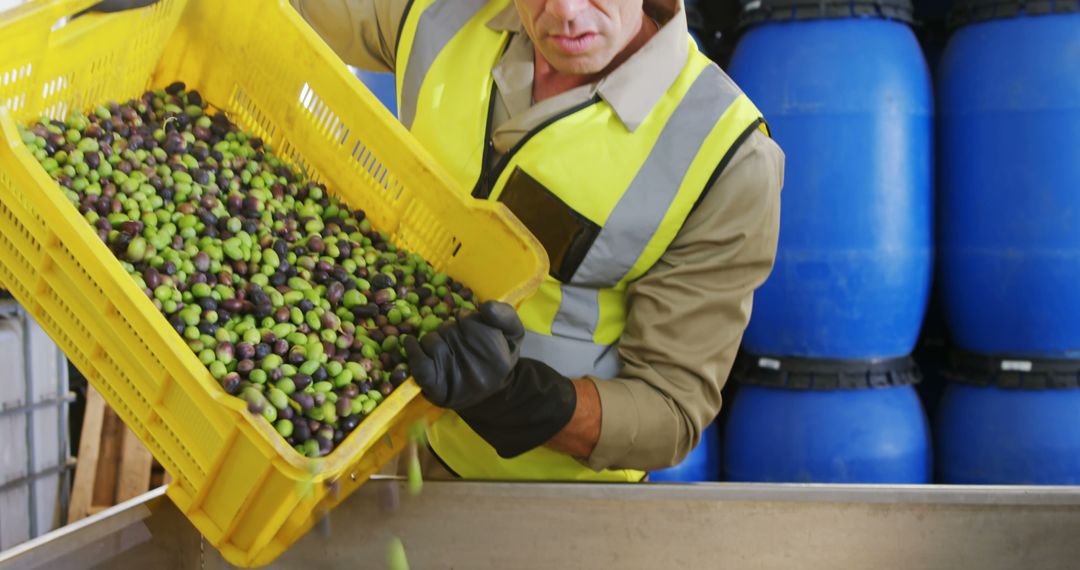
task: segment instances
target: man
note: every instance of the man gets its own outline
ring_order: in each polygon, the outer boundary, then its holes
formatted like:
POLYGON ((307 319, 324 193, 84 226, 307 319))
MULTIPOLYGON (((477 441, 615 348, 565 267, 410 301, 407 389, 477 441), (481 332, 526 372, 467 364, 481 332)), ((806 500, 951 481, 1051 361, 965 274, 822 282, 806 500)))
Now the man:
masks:
POLYGON ((400 120, 474 198, 502 200, 543 243, 552 269, 539 291, 516 311, 504 304, 486 302, 475 314, 406 345, 414 377, 432 403, 452 409, 431 428, 426 477, 457 476, 473 479, 641 481, 649 471, 678 464, 694 447, 721 407, 721 392, 751 313, 752 295, 772 270, 776 248, 784 154, 771 140, 761 115, 725 74, 696 49, 689 36, 681 0, 501 0, 292 0, 293 5, 345 62, 360 68, 396 72, 400 120))

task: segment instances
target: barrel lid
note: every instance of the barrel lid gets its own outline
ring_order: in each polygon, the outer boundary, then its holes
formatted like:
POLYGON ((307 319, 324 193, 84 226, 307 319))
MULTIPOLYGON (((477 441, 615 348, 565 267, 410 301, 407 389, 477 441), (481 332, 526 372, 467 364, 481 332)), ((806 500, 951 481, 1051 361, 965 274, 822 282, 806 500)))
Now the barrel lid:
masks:
POLYGON ((876 388, 907 385, 919 383, 922 377, 917 365, 911 357, 859 360, 788 358, 764 356, 741 352, 736 359, 731 376, 740 384, 799 390, 834 390, 876 388))
POLYGON ((741 0, 740 28, 764 22, 771 22, 828 19, 847 18, 878 18, 896 20, 908 23, 913 22, 913 9, 911 0, 741 0))
POLYGON ((1080 12, 1080 0, 954 0, 954 5, 948 20, 949 26, 954 28, 973 23, 997 19, 1004 19, 1017 17, 1022 15, 1033 16, 1080 12))
POLYGON ((995 386, 1001 388, 1036 390, 1043 389, 1080 388, 1080 359, 1039 359, 1022 356, 994 355, 983 355, 957 350, 950 352, 948 366, 942 373, 948 380, 958 383, 981 386, 995 386))

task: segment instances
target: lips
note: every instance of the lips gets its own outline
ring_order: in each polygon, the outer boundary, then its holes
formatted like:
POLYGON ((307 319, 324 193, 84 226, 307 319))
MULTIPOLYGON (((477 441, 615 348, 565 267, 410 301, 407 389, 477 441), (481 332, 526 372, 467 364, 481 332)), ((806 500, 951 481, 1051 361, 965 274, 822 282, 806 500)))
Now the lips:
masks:
POLYGON ((571 55, 575 55, 587 52, 597 40, 599 35, 593 32, 589 32, 572 36, 568 35, 550 35, 549 39, 559 50, 571 55))

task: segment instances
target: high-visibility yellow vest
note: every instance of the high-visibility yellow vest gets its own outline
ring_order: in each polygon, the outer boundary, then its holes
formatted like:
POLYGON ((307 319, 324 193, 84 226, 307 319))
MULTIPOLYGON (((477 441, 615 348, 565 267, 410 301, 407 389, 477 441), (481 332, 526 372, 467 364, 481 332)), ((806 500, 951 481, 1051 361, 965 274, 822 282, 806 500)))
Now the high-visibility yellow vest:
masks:
MULTIPOLYGON (((414 0, 403 23, 397 48, 397 83, 399 118, 454 177, 462 189, 478 197, 504 201, 548 250, 552 271, 536 293, 518 311, 527 332, 521 355, 543 361, 568 377, 613 377, 621 368, 615 345, 626 326, 626 287, 652 267, 669 246, 703 192, 715 180, 740 143, 757 128, 768 133, 760 112, 721 69, 699 52, 688 34, 689 55, 679 76, 637 129, 629 132, 608 104, 597 98, 564 113, 531 132, 495 164, 491 166, 491 112, 494 90, 492 71, 509 42, 510 33, 491 30, 486 23, 513 0, 414 0)), ((432 449, 450 469, 466 479, 640 481, 646 473, 633 470, 592 470, 568 456, 542 446, 512 459, 503 459, 454 413, 447 413, 428 430, 432 449)))

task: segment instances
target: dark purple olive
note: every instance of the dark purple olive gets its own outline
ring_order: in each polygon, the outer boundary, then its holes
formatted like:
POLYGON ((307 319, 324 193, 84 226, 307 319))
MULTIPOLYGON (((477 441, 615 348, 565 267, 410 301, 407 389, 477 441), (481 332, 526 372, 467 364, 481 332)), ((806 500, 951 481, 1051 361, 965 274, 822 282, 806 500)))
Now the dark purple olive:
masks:
POLYGON ((198 272, 205 272, 209 270, 211 262, 210 256, 205 252, 199 251, 192 259, 193 264, 198 272))
POLYGON ((241 342, 235 346, 236 356, 239 359, 251 359, 255 357, 256 349, 251 343, 241 342))
POLYGON ((306 421, 296 421, 294 423, 293 438, 299 441, 307 441, 311 436, 310 428, 306 421))
POLYGON ((344 418, 341 422, 341 430, 346 433, 350 433, 357 427, 360 422, 361 418, 358 416, 349 416, 344 418))
MULTIPOLYGON (((301 406, 301 409, 306 412, 313 408, 315 404, 314 395, 298 391, 293 396, 294 401, 301 406)), ((300 390, 299 385, 297 385, 297 390, 300 390)), ((294 381, 295 383, 295 376, 294 381)))
POLYGON ((143 275, 147 287, 154 289, 161 285, 161 275, 156 269, 148 268, 143 275))
MULTIPOLYGON (((326 297, 330 304, 335 307, 338 306, 345 291, 344 285, 339 281, 334 281, 327 287, 326 297)), ((328 315, 332 313, 327 313, 328 315)))
POLYGON ((312 384, 312 377, 302 373, 297 373, 299 374, 294 375, 292 379, 295 387, 297 391, 301 391, 305 389, 312 384))
POLYGON ((381 289, 376 291, 372 297, 372 299, 375 304, 380 306, 388 304, 391 298, 391 293, 389 289, 381 289))
POLYGON ((334 313, 330 312, 325 312, 321 318, 321 324, 324 329, 332 330, 336 330, 340 325, 340 319, 334 313))
POLYGON ((360 319, 367 319, 376 317, 379 313, 379 309, 377 305, 371 304, 364 305, 359 305, 352 308, 352 312, 354 316, 360 319))
POLYGON ((163 147, 166 152, 172 154, 182 154, 187 152, 187 143, 184 138, 175 132, 171 132, 166 138, 163 147))
POLYGON ((142 233, 144 225, 141 221, 129 220, 121 224, 119 228, 120 231, 132 237, 136 236, 142 233))
POLYGON ((339 417, 343 417, 351 413, 352 405, 352 399, 346 396, 340 396, 336 404, 336 412, 339 417))
MULTIPOLYGON (((370 279, 370 281, 372 288, 377 290, 386 289, 392 287, 394 284, 393 280, 387 275, 383 273, 378 273, 370 279)), ((381 304, 381 302, 377 301, 376 302, 381 304)))
POLYGON ((241 313, 244 306, 244 301, 237 298, 224 299, 226 300, 221 301, 220 305, 222 309, 231 313, 241 313))
POLYGON ((246 376, 250 372, 255 368, 255 364, 252 360, 248 359, 238 361, 236 371, 241 374, 246 376))
POLYGON ((275 321, 278 323, 284 323, 290 320, 290 311, 288 307, 283 306, 277 308, 274 312, 273 316, 275 321))
POLYGON ((226 393, 233 395, 237 394, 240 390, 241 380, 240 375, 234 372, 226 375, 222 380, 222 386, 226 393))
POLYGON ((235 348, 233 344, 227 341, 218 343, 216 351, 218 358, 226 362, 231 362, 235 357, 235 348))

